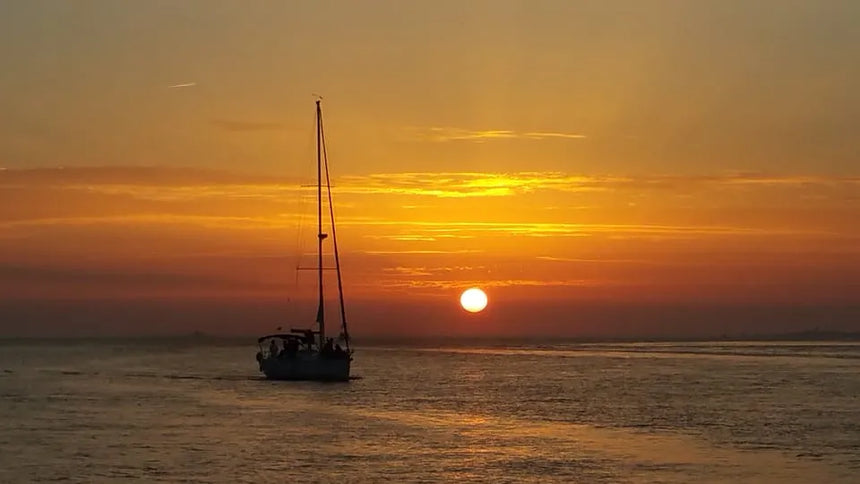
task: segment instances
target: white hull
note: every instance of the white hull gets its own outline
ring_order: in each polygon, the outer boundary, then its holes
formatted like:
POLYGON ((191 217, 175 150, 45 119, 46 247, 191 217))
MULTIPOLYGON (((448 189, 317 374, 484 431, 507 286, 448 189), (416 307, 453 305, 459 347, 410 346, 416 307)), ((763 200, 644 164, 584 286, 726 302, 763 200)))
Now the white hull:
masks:
POLYGON ((308 352, 302 351, 291 357, 270 357, 260 360, 260 369, 268 379, 279 380, 341 381, 348 381, 350 376, 350 358, 339 358, 325 357, 316 352, 308 352))

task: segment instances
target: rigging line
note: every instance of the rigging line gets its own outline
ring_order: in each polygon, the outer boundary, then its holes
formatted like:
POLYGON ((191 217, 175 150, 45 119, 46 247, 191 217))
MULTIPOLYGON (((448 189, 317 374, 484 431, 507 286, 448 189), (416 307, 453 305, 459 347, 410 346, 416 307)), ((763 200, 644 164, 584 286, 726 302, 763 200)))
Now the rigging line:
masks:
MULTIPOLYGON (((295 261, 294 266, 297 268, 302 265, 303 257, 307 255, 307 243, 305 237, 307 231, 308 225, 310 201, 313 193, 309 190, 304 190, 298 189, 297 204, 296 210, 298 215, 298 221, 295 236, 295 261)), ((315 150, 316 119, 311 119, 306 139, 305 148, 302 154, 302 158, 308 157, 312 157, 315 150)), ((308 187, 317 187, 314 185, 301 183, 301 181, 313 179, 310 173, 312 165, 310 164, 301 163, 300 181, 299 188, 308 187)), ((293 291, 297 295, 301 289, 300 282, 300 273, 296 269, 295 273, 293 291)), ((299 307, 294 305, 293 310, 295 311, 299 307)))
POLYGON ((341 273, 338 247, 336 233, 334 211, 331 190, 330 174, 325 139, 323 124, 320 122, 321 141, 322 151, 325 167, 326 181, 329 209, 333 248, 336 270, 342 329, 346 350, 349 351, 349 346, 350 340, 347 325, 341 273))

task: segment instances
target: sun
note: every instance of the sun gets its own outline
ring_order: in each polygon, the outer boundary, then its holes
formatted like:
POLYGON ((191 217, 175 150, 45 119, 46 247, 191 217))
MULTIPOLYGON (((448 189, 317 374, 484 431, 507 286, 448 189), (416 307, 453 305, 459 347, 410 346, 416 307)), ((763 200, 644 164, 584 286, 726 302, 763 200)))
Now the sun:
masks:
POLYGON ((480 288, 469 288, 462 293, 460 297, 460 302, 463 308, 467 311, 474 313, 480 312, 486 307, 488 302, 487 295, 480 288))

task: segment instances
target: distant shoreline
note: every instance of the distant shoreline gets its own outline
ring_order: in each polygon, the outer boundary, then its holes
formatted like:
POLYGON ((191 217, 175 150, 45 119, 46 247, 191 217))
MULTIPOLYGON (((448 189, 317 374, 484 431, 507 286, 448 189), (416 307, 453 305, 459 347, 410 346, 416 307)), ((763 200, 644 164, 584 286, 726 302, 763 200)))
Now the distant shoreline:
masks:
MULTIPOLYGON (((392 345, 415 346, 442 345, 461 346, 480 345, 499 346, 515 344, 519 345, 574 344, 651 343, 705 343, 758 342, 762 343, 793 342, 860 342, 860 332, 851 332, 809 330, 805 331, 769 334, 739 334, 695 337, 689 336, 626 336, 619 337, 599 336, 556 336, 544 335, 522 336, 371 336, 363 337, 359 335, 352 338, 357 346, 375 346, 392 345)), ((190 344, 201 343, 224 344, 254 344, 258 335, 221 335, 196 332, 189 334, 138 335, 62 335, 40 336, 35 335, 15 336, 0 336, 0 344, 19 342, 78 342, 157 343, 190 344)))

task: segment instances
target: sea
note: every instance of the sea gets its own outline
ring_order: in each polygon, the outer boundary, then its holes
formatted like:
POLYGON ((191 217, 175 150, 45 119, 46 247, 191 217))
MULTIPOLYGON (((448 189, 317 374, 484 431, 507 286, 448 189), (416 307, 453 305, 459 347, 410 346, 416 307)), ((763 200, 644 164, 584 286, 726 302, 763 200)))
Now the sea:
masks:
POLYGON ((353 380, 347 383, 267 382, 257 370, 255 339, 179 338, 175 339, 73 340, 0 340, 0 482, 203 482, 228 483, 297 482, 687 483, 696 482, 805 483, 860 483, 860 344, 849 342, 556 343, 532 342, 359 345, 354 351, 353 380))

